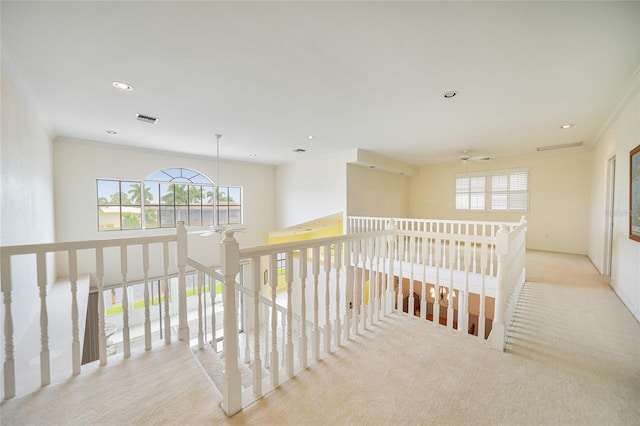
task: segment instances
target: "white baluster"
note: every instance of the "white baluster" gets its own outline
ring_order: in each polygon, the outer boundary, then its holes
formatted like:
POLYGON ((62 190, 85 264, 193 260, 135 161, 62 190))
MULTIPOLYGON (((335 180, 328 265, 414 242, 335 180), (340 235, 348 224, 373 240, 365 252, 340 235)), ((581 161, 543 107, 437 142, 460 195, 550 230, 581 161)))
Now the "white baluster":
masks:
POLYGON ((252 370, 253 382, 253 393, 256 398, 262 395, 262 362, 260 356, 260 323, 259 306, 260 290, 261 286, 260 281, 260 259, 257 257, 251 259, 252 272, 253 308, 253 321, 254 343, 254 361, 252 370))
POLYGON ((306 295, 306 288, 307 268, 308 260, 306 248, 302 248, 299 253, 299 273, 301 285, 301 321, 302 321, 299 345, 299 356, 301 368, 306 369, 308 365, 308 355, 307 357, 308 349, 307 324, 306 295))
POLYGON ((325 353, 332 353, 331 342, 331 335, 332 327, 330 313, 330 288, 331 256, 331 246, 327 244, 324 248, 324 259, 325 281, 325 311, 324 344, 325 353))
POLYGON ((276 299, 277 295, 277 255, 272 253, 269 257, 269 278, 271 290, 271 337, 270 370, 271 384, 274 388, 279 387, 279 354, 277 344, 277 339, 278 333, 277 326, 278 320, 277 315, 278 315, 276 299))
POLYGON ((320 359, 319 352, 319 303, 318 296, 319 279, 320 261, 319 246, 312 247, 312 271, 314 278, 314 323, 312 347, 313 357, 316 361, 320 359))
POLYGON ((427 281, 427 268, 426 268, 429 256, 428 249, 429 239, 425 235, 422 239, 422 278, 421 295, 420 318, 426 321, 427 315, 427 289, 426 285, 427 281))
POLYGON ((395 254, 395 225, 393 221, 389 221, 387 229, 393 232, 392 234, 387 237, 388 253, 387 257, 389 266, 387 276, 387 291, 386 302, 385 315, 390 315, 393 311, 394 274, 395 254))
POLYGON ((369 295, 367 309, 368 318, 368 322, 369 326, 373 325, 373 316, 376 296, 375 287, 374 264, 374 238, 370 238, 364 242, 368 246, 366 251, 369 264, 368 277, 369 275, 369 287, 368 291, 369 295))
POLYGON ((288 377, 292 377, 294 368, 294 356, 293 333, 292 329, 293 325, 293 304, 292 300, 293 280, 293 251, 287 251, 285 260, 286 266, 285 274, 287 285, 287 309, 286 313, 287 319, 287 335, 286 358, 286 372, 288 377))
POLYGON ((216 303, 217 289, 218 283, 216 279, 211 274, 209 277, 210 288, 211 308, 211 328, 212 332, 211 343, 214 353, 217 353, 218 349, 217 347, 216 312, 216 303))
POLYGON ((375 297, 374 316, 378 323, 381 319, 381 306, 382 282, 380 271, 380 265, 381 249, 382 237, 376 237, 374 240, 374 255, 376 264, 375 269, 376 270, 375 277, 375 297))
POLYGON ((454 314, 454 308, 453 304, 454 300, 454 293, 453 282, 455 262, 456 242, 455 240, 450 240, 448 245, 449 247, 449 280, 448 293, 447 326, 450 330, 453 330, 454 314))
POLYGON ((241 385, 241 379, 238 367, 238 334, 237 313, 235 295, 235 277, 239 270, 239 246, 233 235, 233 230, 226 230, 224 239, 221 243, 221 251, 220 260, 224 282, 224 347, 223 408, 226 414, 230 416, 242 410, 241 385))
POLYGON ((405 257, 405 239, 404 235, 400 235, 398 239, 398 257, 399 263, 398 280, 399 284, 398 286, 396 308, 399 313, 403 313, 403 265, 405 257))
POLYGON ((434 294, 433 321, 434 325, 439 325, 440 317, 440 270, 442 257, 441 242, 440 238, 435 239, 435 262, 436 266, 435 273, 435 281, 434 294))
POLYGON ((72 320, 72 357, 73 375, 80 375, 81 357, 80 353, 79 332, 78 305, 77 296, 77 282, 78 278, 77 257, 77 251, 73 249, 68 252, 69 275, 70 279, 72 302, 71 310, 72 320))
POLYGON ((345 241, 344 250, 344 262, 346 271, 345 294, 345 307, 344 324, 345 340, 351 340, 351 322, 353 313, 354 299, 354 290, 353 292, 355 277, 354 268, 352 258, 352 245, 351 241, 345 241))
POLYGON ((0 284, 3 295, 4 313, 4 332, 5 346, 3 370, 4 392, 4 399, 8 399, 14 397, 16 392, 15 381, 15 369, 13 333, 12 304, 12 291, 10 257, 2 255, 0 273, 1 275, 0 284))
POLYGON ((413 318, 415 314, 415 299, 413 295, 414 293, 415 278, 414 275, 414 268, 416 252, 416 241, 414 237, 409 237, 409 251, 410 273, 409 291, 408 298, 408 313, 411 318, 413 318))
POLYGON ((48 325, 48 317, 46 300, 47 294, 46 252, 37 252, 37 277, 39 289, 40 305, 40 322, 41 344, 40 360, 41 376, 41 385, 44 386, 50 384, 50 363, 49 348, 48 325))
POLYGON ((486 324, 485 315, 486 277, 487 253, 488 252, 486 243, 481 243, 481 262, 480 266, 481 276, 481 282, 480 303, 479 307, 478 330, 478 336, 481 340, 485 340, 485 322, 486 324))
POLYGON ((169 276, 168 272, 169 268, 169 255, 168 242, 164 241, 163 244, 163 255, 164 277, 163 285, 164 301, 165 319, 164 317, 165 331, 165 345, 169 345, 171 342, 171 332, 170 309, 169 300, 170 296, 169 285, 169 276))
POLYGON ((360 289, 361 288, 360 284, 363 272, 359 265, 360 261, 361 241, 357 240, 353 241, 355 274, 354 272, 353 300, 352 321, 352 333, 354 337, 358 335, 359 329, 361 306, 363 295, 360 289))
POLYGON ((145 350, 148 351, 152 349, 151 332, 150 310, 149 291, 149 278, 148 274, 149 270, 149 247, 146 243, 142 245, 143 251, 143 263, 144 285, 144 315, 145 345, 145 350))
POLYGON ((107 343, 107 339, 105 329, 105 320, 104 291, 104 267, 103 248, 99 246, 96 250, 96 278, 99 296, 98 299, 98 324, 99 346, 99 355, 100 361, 99 365, 103 366, 107 364, 107 355, 106 351, 107 343))
POLYGON ((265 328, 265 353, 264 351, 265 368, 270 369, 270 350, 269 352, 270 344, 269 346, 270 340, 269 341, 270 333, 270 321, 266 320, 271 317, 270 312, 271 307, 267 304, 264 304, 264 314, 265 322, 264 320, 265 328))
POLYGON ((204 274, 200 271, 198 271, 197 276, 197 287, 198 309, 198 348, 203 350, 204 346, 203 324, 202 293, 204 285, 204 274))
POLYGON ((340 287, 340 282, 341 254, 341 243, 336 243, 334 247, 334 263, 336 280, 335 301, 336 301, 335 310, 336 310, 335 315, 334 329, 335 347, 338 348, 341 344, 341 310, 340 287))
POLYGON ((469 320, 469 293, 470 263, 472 247, 472 243, 466 240, 464 250, 464 266, 465 280, 464 295, 464 299, 459 295, 459 303, 463 301, 463 319, 462 324, 460 328, 467 334, 469 329, 468 318, 469 320))

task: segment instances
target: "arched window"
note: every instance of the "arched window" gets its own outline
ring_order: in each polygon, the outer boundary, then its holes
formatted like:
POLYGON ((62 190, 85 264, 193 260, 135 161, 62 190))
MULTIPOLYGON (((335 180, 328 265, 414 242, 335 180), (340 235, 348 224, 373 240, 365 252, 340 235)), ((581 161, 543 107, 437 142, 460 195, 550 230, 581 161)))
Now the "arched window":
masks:
POLYGON ((230 186, 218 187, 206 176, 196 171, 184 168, 170 168, 153 173, 142 182, 110 180, 97 180, 98 196, 99 230, 148 229, 174 227, 179 220, 190 226, 210 226, 216 224, 242 224, 242 188, 230 186))

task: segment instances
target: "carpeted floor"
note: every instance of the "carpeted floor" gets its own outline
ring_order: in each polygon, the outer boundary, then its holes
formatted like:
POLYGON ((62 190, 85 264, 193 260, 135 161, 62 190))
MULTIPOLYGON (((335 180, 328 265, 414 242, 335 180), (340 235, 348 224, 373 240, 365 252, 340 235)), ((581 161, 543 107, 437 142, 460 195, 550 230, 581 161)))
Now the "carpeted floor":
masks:
POLYGON ((36 424, 61 425, 112 424, 260 424, 323 425, 374 424, 621 425, 640 425, 640 325, 620 301, 584 256, 529 252, 527 256, 527 279, 506 353, 496 352, 476 341, 406 316, 393 315, 233 417, 227 419, 219 408, 220 397, 186 345, 178 344, 135 355, 130 360, 102 368, 89 367, 79 376, 24 397, 2 402, 1 425, 36 424))

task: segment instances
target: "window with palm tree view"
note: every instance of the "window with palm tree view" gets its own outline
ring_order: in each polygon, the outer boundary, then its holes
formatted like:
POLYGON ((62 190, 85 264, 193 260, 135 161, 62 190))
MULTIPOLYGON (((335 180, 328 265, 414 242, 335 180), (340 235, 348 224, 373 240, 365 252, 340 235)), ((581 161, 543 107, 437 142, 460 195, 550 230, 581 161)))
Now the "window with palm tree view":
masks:
POLYGON ((204 226, 234 224, 242 224, 242 188, 233 186, 217 186, 201 173, 186 168, 171 168, 154 173, 142 182, 101 179, 97 179, 98 215, 98 227, 100 231, 162 228, 175 227, 178 221, 184 221, 187 226, 204 226))

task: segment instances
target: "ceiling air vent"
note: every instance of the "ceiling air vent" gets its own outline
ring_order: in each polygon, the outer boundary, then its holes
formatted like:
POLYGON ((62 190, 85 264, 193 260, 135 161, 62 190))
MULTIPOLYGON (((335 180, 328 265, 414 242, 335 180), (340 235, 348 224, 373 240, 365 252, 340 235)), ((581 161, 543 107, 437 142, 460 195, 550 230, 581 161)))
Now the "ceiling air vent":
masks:
POLYGON ((151 124, 155 124, 158 120, 158 118, 149 116, 146 116, 141 114, 137 114, 136 117, 138 120, 151 124))

